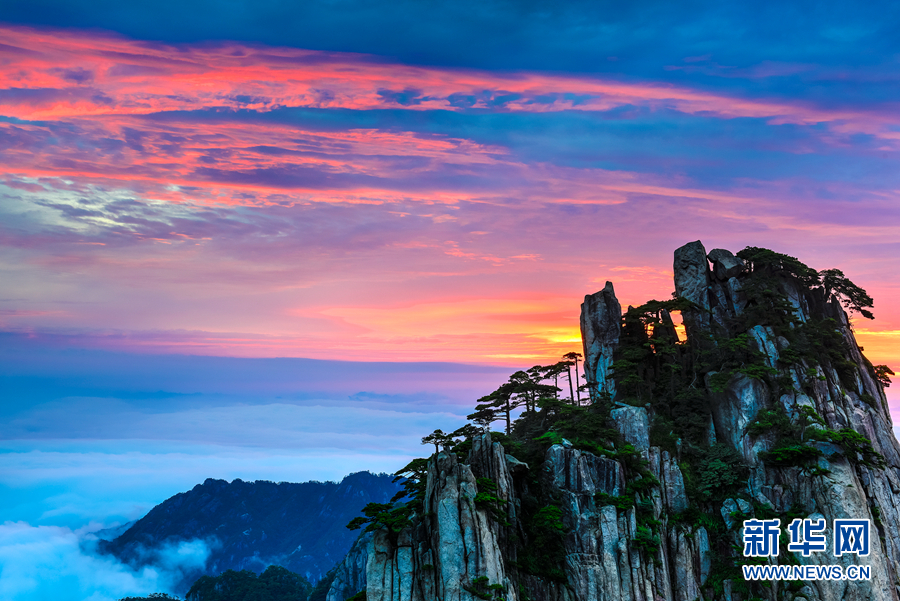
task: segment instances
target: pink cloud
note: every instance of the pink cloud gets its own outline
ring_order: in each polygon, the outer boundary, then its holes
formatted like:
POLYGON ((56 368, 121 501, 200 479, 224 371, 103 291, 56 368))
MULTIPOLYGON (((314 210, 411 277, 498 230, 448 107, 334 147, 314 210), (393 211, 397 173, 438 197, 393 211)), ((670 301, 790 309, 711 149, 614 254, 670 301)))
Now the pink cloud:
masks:
POLYGON ((898 121, 894 109, 875 110, 827 109, 800 102, 741 98, 659 83, 631 83, 587 77, 528 73, 500 74, 467 70, 418 67, 375 61, 364 55, 230 44, 195 46, 150 45, 109 35, 3 27, 0 32, 6 43, 1 49, 0 87, 12 90, 3 101, 4 114, 23 119, 52 119, 131 114, 216 107, 258 110, 286 107, 371 109, 403 106, 411 110, 458 110, 451 97, 472 96, 472 107, 497 109, 495 99, 510 94, 500 110, 536 112, 568 110, 596 111, 636 105, 725 118, 748 117, 766 119, 775 124, 828 124, 841 134, 864 133, 885 139, 893 147, 898 121), (565 95, 578 96, 580 101, 569 100, 565 95))

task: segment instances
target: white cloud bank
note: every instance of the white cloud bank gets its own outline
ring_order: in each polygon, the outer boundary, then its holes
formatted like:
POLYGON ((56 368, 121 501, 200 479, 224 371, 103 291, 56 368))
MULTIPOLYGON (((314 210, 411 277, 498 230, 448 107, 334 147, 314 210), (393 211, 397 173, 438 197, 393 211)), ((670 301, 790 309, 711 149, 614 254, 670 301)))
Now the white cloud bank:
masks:
POLYGON ((209 547, 202 541, 197 540, 180 543, 160 551, 155 564, 136 571, 109 556, 95 554, 92 550, 97 540, 87 532, 98 528, 97 524, 76 530, 55 526, 33 526, 25 522, 6 522, 0 526, 0 599, 7 601, 114 601, 123 597, 146 595, 155 592, 173 593, 172 587, 186 571, 203 567, 209 555, 209 547))

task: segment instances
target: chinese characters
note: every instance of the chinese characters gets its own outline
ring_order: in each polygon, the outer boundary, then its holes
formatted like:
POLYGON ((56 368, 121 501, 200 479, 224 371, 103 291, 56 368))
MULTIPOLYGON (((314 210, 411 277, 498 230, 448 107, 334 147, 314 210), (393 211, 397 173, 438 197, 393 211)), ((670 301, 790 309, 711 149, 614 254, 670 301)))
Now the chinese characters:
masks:
MULTIPOLYGON (((765 520, 751 519, 744 521, 743 535, 744 549, 742 554, 746 557, 778 557, 781 531, 779 518, 765 520)), ((834 519, 833 524, 833 553, 836 558, 850 553, 864 558, 870 554, 870 519, 834 519)), ((826 523, 824 519, 817 520, 796 518, 787 527, 789 538, 787 550, 809 557, 812 553, 827 552, 826 523)))

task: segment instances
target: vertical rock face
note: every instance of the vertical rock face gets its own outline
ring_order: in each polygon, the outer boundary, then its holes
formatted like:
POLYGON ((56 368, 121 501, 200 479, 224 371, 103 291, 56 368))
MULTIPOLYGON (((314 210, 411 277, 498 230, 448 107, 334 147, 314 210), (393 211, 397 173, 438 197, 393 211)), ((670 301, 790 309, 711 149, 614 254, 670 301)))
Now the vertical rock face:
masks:
MULTIPOLYGON (((900 445, 894 437, 883 389, 858 347, 841 303, 784 271, 774 270, 761 287, 752 267, 724 249, 711 252, 712 277, 703 244, 696 241, 675 251, 676 291, 698 307, 683 314, 689 336, 685 344, 672 345, 667 340, 668 316, 661 312, 648 346, 677 356, 673 373, 686 372, 687 387, 639 407, 619 403, 606 414, 606 427, 618 429, 616 449, 574 438, 549 446, 543 456, 523 464, 486 433, 475 437, 465 463, 442 451, 429 461, 423 514, 395 538, 378 531, 368 545, 365 577, 370 601, 457 601, 496 598, 511 601, 747 601, 760 598, 769 601, 900 601, 900 445), (790 518, 826 519, 829 551, 805 557, 785 551, 768 563, 870 566, 871 580, 816 580, 773 583, 767 586, 745 582, 740 569, 744 519, 778 517, 785 532, 790 518), (539 485, 544 501, 556 508, 564 530, 558 560, 565 577, 536 576, 526 557, 530 547, 548 544, 534 530, 534 487, 539 485), (870 519, 871 553, 865 557, 832 554, 833 519, 870 519), (758 290, 781 293, 781 313, 763 312, 758 290)), ((627 339, 619 328, 620 308, 609 283, 602 292, 586 297, 582 310, 586 371, 593 382, 604 382, 617 347, 627 339)))
POLYGON ((442 452, 433 457, 429 464, 424 511, 425 515, 414 526, 404 531, 393 541, 385 530, 376 532, 369 546, 366 571, 368 601, 459 601, 477 598, 468 590, 478 578, 486 578, 488 583, 502 586, 509 591, 507 599, 516 600, 516 591, 507 573, 508 554, 500 546, 507 534, 486 508, 476 506, 475 499, 477 494, 476 471, 500 484, 496 494, 514 518, 515 500, 512 491, 512 478, 503 448, 487 434, 477 439, 471 453, 473 465, 459 464, 455 455, 442 452))
POLYGON ((590 388, 590 398, 594 402, 603 391, 615 397, 615 381, 610 377, 613 357, 619 338, 622 312, 611 282, 606 282, 605 287, 599 292, 586 296, 581 308, 580 322, 585 362, 585 376, 590 388))
POLYGON ((371 533, 365 533, 358 538, 345 558, 338 566, 333 580, 326 597, 326 601, 343 601, 366 588, 366 569, 368 557, 368 547, 373 537, 371 533))
POLYGON ((768 391, 764 383, 759 380, 738 374, 729 383, 725 392, 717 394, 715 398, 716 402, 712 405, 712 413, 716 431, 716 439, 726 441, 743 456, 745 460, 751 461, 756 452, 751 443, 751 439, 745 433, 750 424, 757 416, 768 396, 768 391))

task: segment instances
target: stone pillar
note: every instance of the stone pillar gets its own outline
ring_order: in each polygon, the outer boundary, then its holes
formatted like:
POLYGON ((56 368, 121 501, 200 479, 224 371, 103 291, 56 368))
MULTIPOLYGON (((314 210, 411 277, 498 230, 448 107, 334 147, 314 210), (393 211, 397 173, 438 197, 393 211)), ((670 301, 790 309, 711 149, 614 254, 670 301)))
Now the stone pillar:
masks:
POLYGON ((615 381, 610 378, 614 352, 619 342, 622 315, 621 306, 615 295, 612 282, 606 282, 605 287, 599 292, 586 296, 581 308, 581 316, 580 321, 583 346, 585 376, 590 385, 590 395, 592 402, 596 401, 602 392, 608 392, 613 398, 615 394, 615 381))

